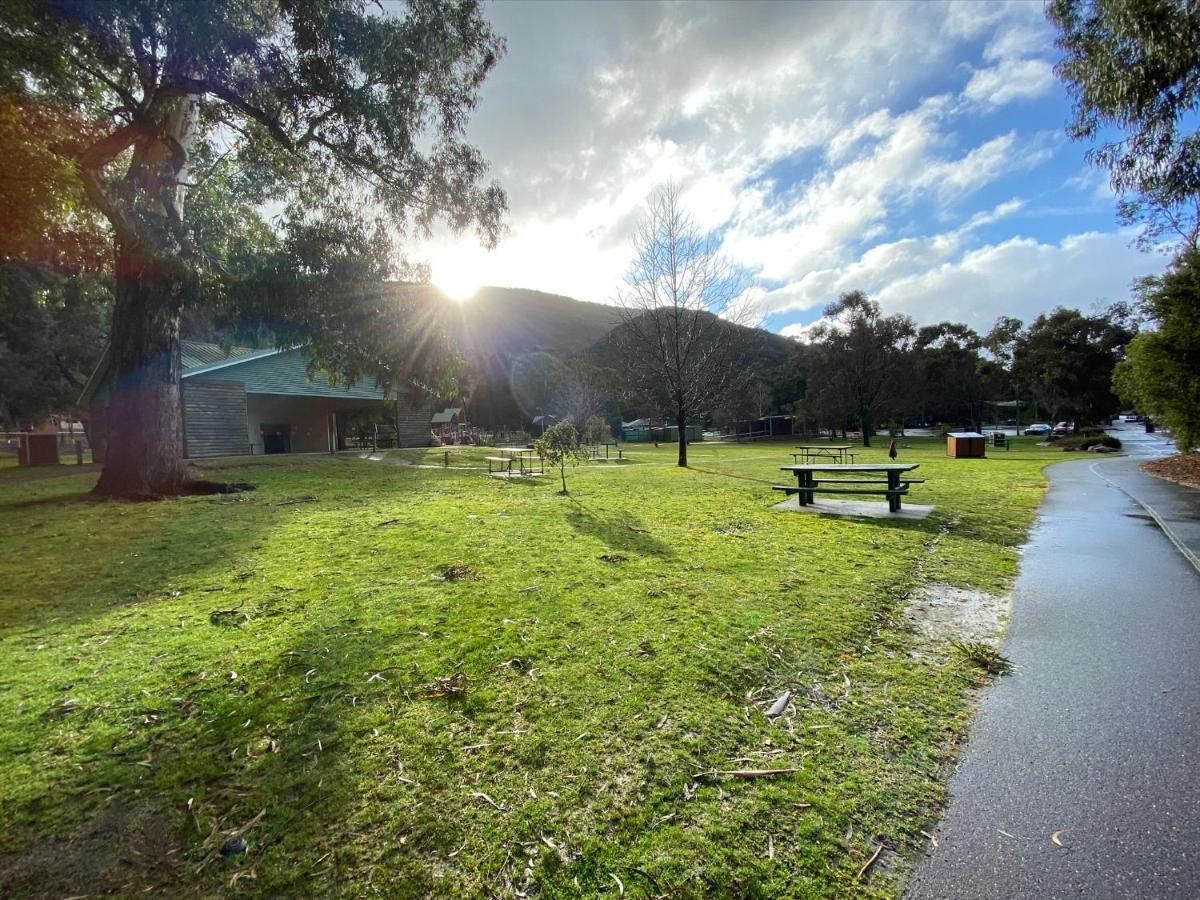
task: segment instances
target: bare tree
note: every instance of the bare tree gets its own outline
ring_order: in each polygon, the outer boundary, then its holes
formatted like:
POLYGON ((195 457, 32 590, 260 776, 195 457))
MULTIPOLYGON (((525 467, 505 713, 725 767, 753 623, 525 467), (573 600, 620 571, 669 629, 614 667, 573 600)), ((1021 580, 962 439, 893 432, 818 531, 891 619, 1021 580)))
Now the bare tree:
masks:
POLYGON ((740 302, 747 284, 744 274, 719 255, 716 240, 702 232, 682 208, 679 187, 668 184, 650 199, 647 212, 632 241, 636 257, 617 295, 621 321, 615 333, 630 387, 646 401, 672 411, 678 426, 678 466, 687 467, 687 426, 697 422, 741 385, 752 331, 744 327, 749 316, 740 302))

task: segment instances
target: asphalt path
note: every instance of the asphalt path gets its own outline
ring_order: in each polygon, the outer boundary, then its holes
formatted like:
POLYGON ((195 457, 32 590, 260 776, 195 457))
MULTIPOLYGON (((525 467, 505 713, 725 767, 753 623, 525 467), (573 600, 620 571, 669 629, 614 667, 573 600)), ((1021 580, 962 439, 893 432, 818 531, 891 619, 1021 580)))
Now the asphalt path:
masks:
POLYGON ((1020 566, 1004 651, 1017 668, 984 693, 968 744, 950 783, 951 801, 937 829, 937 842, 909 881, 908 898, 1200 898, 1200 575, 1187 553, 1200 554, 1200 493, 1146 476, 1135 465, 1146 457, 1171 452, 1165 441, 1132 427, 1116 430, 1132 456, 1117 459, 1089 454, 1047 469, 1051 485, 1020 566))

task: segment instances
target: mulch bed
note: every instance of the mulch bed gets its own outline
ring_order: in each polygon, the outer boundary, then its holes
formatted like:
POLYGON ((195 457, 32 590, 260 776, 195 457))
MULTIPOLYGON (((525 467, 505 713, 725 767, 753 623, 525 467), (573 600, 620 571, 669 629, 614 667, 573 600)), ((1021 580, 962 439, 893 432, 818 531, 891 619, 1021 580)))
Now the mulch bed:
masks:
POLYGON ((1200 453, 1193 453, 1152 460, 1140 464, 1140 468, 1150 475, 1187 486, 1200 488, 1200 453))

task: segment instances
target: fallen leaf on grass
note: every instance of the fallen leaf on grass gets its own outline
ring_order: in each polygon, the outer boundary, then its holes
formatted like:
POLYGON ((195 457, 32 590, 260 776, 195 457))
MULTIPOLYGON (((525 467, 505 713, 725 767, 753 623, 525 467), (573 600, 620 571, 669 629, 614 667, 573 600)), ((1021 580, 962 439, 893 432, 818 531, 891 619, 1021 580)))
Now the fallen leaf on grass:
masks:
POLYGON ((497 803, 488 794, 481 792, 471 792, 470 796, 473 798, 481 799, 488 803, 499 811, 505 811, 505 807, 497 803))
POLYGON ((1065 849, 1066 845, 1061 842, 1061 835, 1065 833, 1065 830, 1060 830, 1053 833, 1050 839, 1057 846, 1065 849))
POLYGON ((783 694, 779 696, 765 714, 769 718, 775 718, 783 714, 790 704, 792 696, 792 690, 785 690, 783 694))

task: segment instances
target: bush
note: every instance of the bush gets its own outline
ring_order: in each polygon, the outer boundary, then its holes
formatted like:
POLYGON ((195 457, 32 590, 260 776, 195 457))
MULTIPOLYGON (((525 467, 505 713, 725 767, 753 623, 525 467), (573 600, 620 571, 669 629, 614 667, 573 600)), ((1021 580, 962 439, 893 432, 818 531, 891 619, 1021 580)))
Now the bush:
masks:
POLYGON ((578 430, 569 418, 561 421, 546 430, 543 436, 534 442, 534 446, 541 457, 553 468, 558 468, 562 484, 562 494, 568 494, 565 472, 568 465, 575 465, 579 461, 587 458, 587 453, 580 447, 578 430))
POLYGON ((1114 449, 1120 449, 1122 445, 1120 440, 1110 435, 1100 434, 1083 434, 1066 436, 1057 439, 1056 444, 1059 448, 1065 451, 1087 450, 1094 446, 1100 445, 1114 449))

